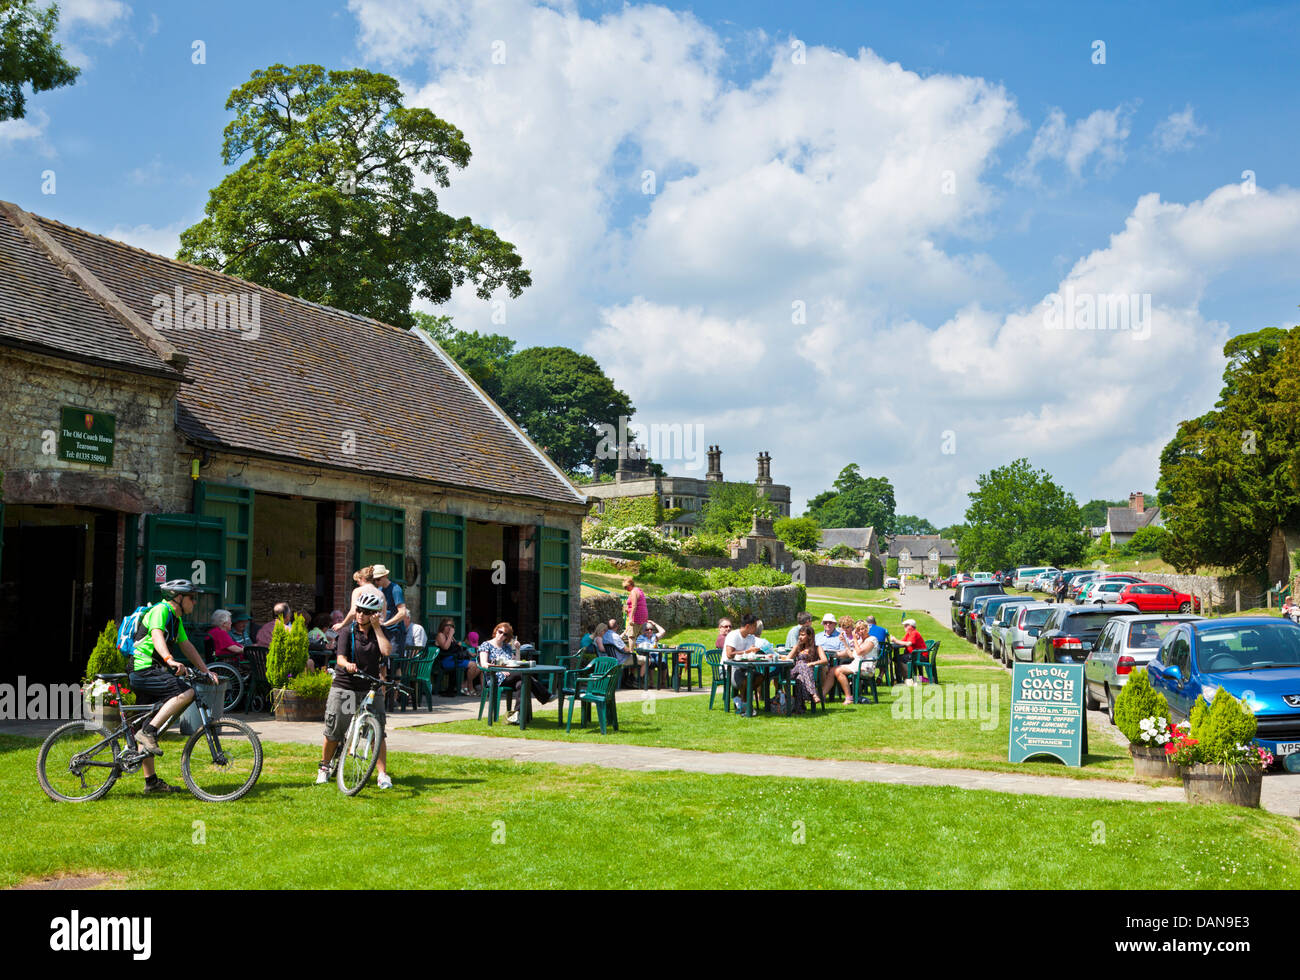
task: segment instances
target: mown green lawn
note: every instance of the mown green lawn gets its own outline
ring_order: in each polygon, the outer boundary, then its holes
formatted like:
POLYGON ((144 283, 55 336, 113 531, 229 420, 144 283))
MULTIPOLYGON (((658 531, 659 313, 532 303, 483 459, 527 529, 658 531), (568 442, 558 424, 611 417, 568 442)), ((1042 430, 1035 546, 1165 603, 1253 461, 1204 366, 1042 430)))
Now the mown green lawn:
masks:
MULTIPOLYGON (((79 805, 50 802, 39 789, 34 774, 37 741, 0 735, 0 885, 70 874, 109 874, 117 886, 143 888, 946 888, 1292 888, 1300 861, 1300 838, 1292 821, 1258 810, 1047 798, 953 789, 672 772, 652 773, 393 753, 394 789, 345 798, 332 785, 312 786, 316 747, 267 744, 264 775, 249 796, 232 804, 204 804, 186 794, 165 798, 143 797, 139 775, 124 778, 102 801, 79 805)), ((162 776, 179 780, 174 739, 160 765, 162 776)))

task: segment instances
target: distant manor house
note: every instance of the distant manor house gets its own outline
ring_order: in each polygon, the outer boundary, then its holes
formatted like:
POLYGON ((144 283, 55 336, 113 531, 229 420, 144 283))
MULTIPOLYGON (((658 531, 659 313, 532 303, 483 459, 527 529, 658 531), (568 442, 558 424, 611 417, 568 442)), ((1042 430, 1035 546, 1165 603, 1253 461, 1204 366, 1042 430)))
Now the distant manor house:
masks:
MULTIPOLYGON (((708 452, 708 469, 703 479, 673 476, 656 476, 648 473, 646 460, 633 453, 620 457, 613 482, 595 482, 583 488, 589 496, 597 501, 596 514, 604 513, 608 502, 615 499, 657 497, 664 510, 680 509, 681 513, 665 521, 662 527, 665 533, 679 537, 688 537, 695 534, 711 483, 725 483, 721 467, 721 449, 712 445, 708 452)), ((774 504, 777 517, 790 517, 791 492, 789 485, 774 484, 770 471, 771 456, 764 451, 757 455, 757 474, 753 485, 774 504)), ((599 459, 595 464, 599 473, 599 459)))

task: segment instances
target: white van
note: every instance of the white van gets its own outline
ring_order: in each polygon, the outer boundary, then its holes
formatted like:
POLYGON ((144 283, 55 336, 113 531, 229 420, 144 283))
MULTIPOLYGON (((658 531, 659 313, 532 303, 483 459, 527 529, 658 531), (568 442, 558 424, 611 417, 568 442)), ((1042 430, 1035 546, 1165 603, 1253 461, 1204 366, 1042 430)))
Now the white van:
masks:
POLYGON ((1036 577, 1052 568, 1052 566, 1037 566, 1035 567, 1018 567, 1015 572, 1012 584, 1017 589, 1027 589, 1032 585, 1033 581, 1036 577))

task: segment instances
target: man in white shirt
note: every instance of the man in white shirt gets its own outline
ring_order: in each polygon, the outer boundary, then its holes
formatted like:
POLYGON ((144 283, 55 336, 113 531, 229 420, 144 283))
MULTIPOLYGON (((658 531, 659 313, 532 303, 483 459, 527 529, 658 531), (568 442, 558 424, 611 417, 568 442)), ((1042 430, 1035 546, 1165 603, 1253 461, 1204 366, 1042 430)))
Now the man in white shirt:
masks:
MULTIPOLYGON (((746 614, 743 619, 741 627, 733 631, 725 638, 722 661, 724 668, 729 669, 726 661, 735 659, 737 655, 754 649, 757 644, 756 630, 757 620, 753 614, 746 614)), ((750 678, 747 672, 746 681, 746 691, 744 697, 737 695, 734 700, 737 711, 744 713, 748 702, 750 678)), ((733 689, 735 675, 733 671, 733 689)))
POLYGON ((837 620, 833 613, 828 612, 822 617, 823 632, 817 634, 815 641, 817 647, 825 651, 829 660, 834 660, 836 655, 844 648, 844 638, 837 628, 837 620))
POLYGON ((801 611, 798 615, 796 625, 789 630, 786 639, 785 645, 787 650, 793 649, 796 644, 799 630, 804 625, 811 624, 812 620, 811 614, 805 611, 801 611))

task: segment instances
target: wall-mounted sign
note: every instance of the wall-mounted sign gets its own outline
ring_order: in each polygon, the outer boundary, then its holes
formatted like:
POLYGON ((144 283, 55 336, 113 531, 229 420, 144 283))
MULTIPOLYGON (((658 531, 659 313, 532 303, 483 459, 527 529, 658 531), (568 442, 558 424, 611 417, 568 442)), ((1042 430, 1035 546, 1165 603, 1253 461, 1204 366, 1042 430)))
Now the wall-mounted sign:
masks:
POLYGON ((115 442, 115 415, 77 407, 62 406, 57 452, 57 459, 107 466, 112 465, 115 442))
POLYGON ((154 579, 155 583, 160 584, 167 582, 167 566, 164 564, 155 564, 154 579))
POLYGON ((1014 666, 1010 730, 1009 762, 1017 763, 1039 754, 1054 756, 1067 765, 1080 766, 1087 748, 1083 700, 1084 665, 1017 662, 1014 666))

